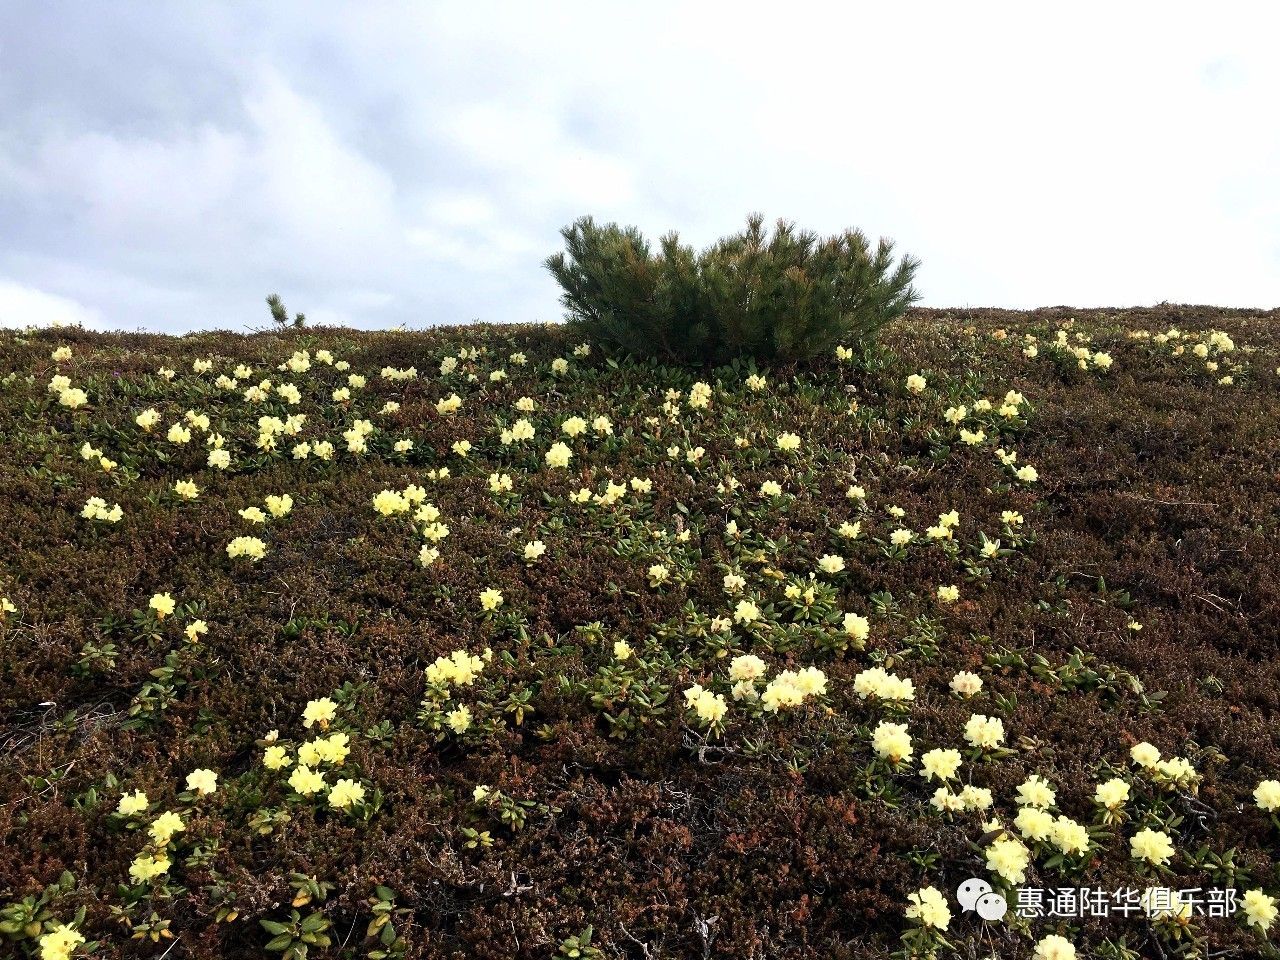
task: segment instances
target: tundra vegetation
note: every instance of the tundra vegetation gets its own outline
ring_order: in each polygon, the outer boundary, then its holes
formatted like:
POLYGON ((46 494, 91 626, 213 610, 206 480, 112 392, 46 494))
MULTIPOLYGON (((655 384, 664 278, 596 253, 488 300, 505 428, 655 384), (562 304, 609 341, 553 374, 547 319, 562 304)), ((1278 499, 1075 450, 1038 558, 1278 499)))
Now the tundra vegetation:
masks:
MULTIPOLYGON (((774 325, 736 327, 691 285, 705 334, 689 367, 681 333, 670 352, 569 326, 469 326, 417 332, 310 329, 276 299, 269 333, 166 336, 56 329, 0 332, 0 937, 12 957, 555 957, 1099 957, 1273 956, 1280 861, 1280 472, 1280 315, 1174 306, 1124 311, 906 310, 910 277, 886 266, 885 302, 839 335, 810 358, 774 325), (959 908, 955 888, 976 876, 1017 904, 1021 887, 1138 891, 1123 917, 1007 916, 991 923, 959 908), (1230 913, 1215 918, 1190 901, 1160 904, 1148 890, 1235 890, 1230 913)), ((738 248, 730 242, 704 265, 725 289, 738 248)), ((879 257, 852 237, 822 256, 879 257)), ((685 256, 675 241, 665 253, 669 280, 685 256)), ((789 265, 789 297, 808 282, 789 265)))

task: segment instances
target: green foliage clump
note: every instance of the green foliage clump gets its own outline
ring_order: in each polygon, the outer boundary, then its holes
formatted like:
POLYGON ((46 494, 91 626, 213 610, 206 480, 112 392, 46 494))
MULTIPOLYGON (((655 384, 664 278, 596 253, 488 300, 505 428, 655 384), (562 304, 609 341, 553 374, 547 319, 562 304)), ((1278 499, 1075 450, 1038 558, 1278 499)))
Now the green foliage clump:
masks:
POLYGON ((894 263, 892 242, 882 238, 874 247, 862 232, 853 228, 826 239, 780 219, 770 235, 760 214, 752 214, 744 231, 722 239, 701 253, 681 243, 675 231, 663 236, 655 253, 637 228, 598 223, 586 216, 561 231, 567 247, 544 262, 564 290, 561 301, 569 313, 569 324, 588 338, 638 356, 652 356, 675 363, 719 363, 744 354, 764 360, 795 360, 829 353, 837 344, 854 345, 870 342, 884 325, 903 314, 919 297, 912 283, 919 262, 908 255, 894 263))
MULTIPOLYGON (((273 320, 279 327, 284 328, 290 325, 290 321, 288 317, 288 312, 279 294, 274 293, 267 296, 266 300, 273 320)), ((300 329, 306 327, 306 318, 304 313, 297 313, 291 322, 293 327, 300 329)))

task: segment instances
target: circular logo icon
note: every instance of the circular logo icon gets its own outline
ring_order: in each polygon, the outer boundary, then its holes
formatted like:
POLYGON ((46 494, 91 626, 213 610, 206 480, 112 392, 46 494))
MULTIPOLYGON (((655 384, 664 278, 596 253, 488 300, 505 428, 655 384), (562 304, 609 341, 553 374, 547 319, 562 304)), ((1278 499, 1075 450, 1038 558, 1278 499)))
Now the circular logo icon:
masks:
POLYGON ((994 892, 990 883, 980 878, 970 878, 962 883, 957 890, 957 899, 965 912, 974 911, 985 921, 996 921, 1002 919, 1008 911, 1007 901, 1001 894, 994 892))
POLYGON ((970 878, 962 883, 957 890, 957 898, 963 910, 967 912, 974 910, 978 899, 985 894, 991 893, 993 889, 990 883, 980 878, 970 878))
POLYGON ((1001 894, 990 892, 979 897, 976 903, 976 911, 983 920, 990 921, 997 921, 1003 918, 1007 912, 1007 902, 1001 894))

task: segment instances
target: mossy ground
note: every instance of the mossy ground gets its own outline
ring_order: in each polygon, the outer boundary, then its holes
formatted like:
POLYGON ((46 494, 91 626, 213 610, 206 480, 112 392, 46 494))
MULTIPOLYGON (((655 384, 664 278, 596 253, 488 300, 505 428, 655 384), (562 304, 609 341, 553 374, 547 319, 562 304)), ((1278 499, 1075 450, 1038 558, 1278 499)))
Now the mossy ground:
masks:
MULTIPOLYGON (((16 608, 0 626, 0 905, 16 902, 72 872, 75 887, 52 901, 47 917, 80 924, 100 956, 177 956, 258 957, 271 936, 258 921, 289 921, 293 873, 331 884, 299 909, 322 912, 333 946, 311 955, 367 956, 375 885, 395 891, 394 927, 408 957, 546 957, 589 924, 604 956, 877 957, 899 950, 908 893, 989 874, 977 843, 987 815, 1011 822, 1017 785, 1034 772, 1055 783, 1058 811, 1096 827, 1095 784, 1117 774, 1134 782, 1130 819, 1099 834, 1089 855, 1057 868, 1038 849, 1026 885, 1123 887, 1151 884, 1130 857, 1128 839, 1141 824, 1168 829, 1178 848, 1166 886, 1259 888, 1280 895, 1280 826, 1253 802, 1258 781, 1280 777, 1280 315, 1245 311, 1164 307, 1131 311, 916 311, 854 359, 759 371, 767 385, 752 391, 745 364, 697 374, 580 355, 557 327, 458 327, 418 333, 315 330, 174 337, 61 330, 0 336, 0 589, 16 608), (264 737, 304 742, 303 707, 331 696, 352 751, 338 771, 367 785, 369 804, 355 813, 299 796, 262 763, 264 737), (827 675, 826 694, 772 715, 730 698, 722 731, 707 731, 683 703, 694 682, 727 694, 726 664, 744 652, 762 656, 771 670, 817 666, 827 675), (971 713, 1001 717, 1010 754, 965 761, 961 781, 992 789, 993 812, 940 814, 915 763, 931 747, 959 747, 971 713), (477 683, 447 692, 445 707, 468 706, 474 725, 459 736, 423 707, 426 666, 457 649, 478 655, 493 651, 477 683), (418 563, 423 539, 408 515, 380 517, 373 496, 419 484, 450 530, 433 565, 418 563), (129 881, 150 820, 162 810, 184 811, 167 881, 129 881), (1198 784, 1168 791, 1146 783, 1127 753, 1140 740, 1194 763, 1198 784), (875 664, 914 681, 915 701, 898 710, 858 698, 851 679, 875 664), (869 732, 884 718, 908 722, 917 758, 892 772, 872 755, 869 732), (736 571, 764 613, 760 623, 716 629, 738 602, 722 585, 736 571), (258 417, 306 414, 300 433, 258 451, 258 417), (265 379, 298 386, 302 402, 245 402, 243 388, 265 379), (294 499, 288 516, 254 525, 237 512, 285 492, 294 499), (259 536, 267 550, 260 562, 229 559, 225 547, 235 536, 259 536), (68 410, 46 386, 58 374, 87 392, 88 406, 68 410), (846 642, 839 617, 852 611, 871 621, 864 650, 846 642), (1113 358, 1106 371, 1051 346, 1061 328, 1072 345, 1113 358), (366 454, 348 454, 342 434, 359 418, 373 423, 366 454), (213 796, 184 794, 187 774, 200 767, 219 773, 213 796), (141 789, 152 804, 143 817, 114 816, 121 793, 141 789), (951 543, 930 542, 923 531, 951 509, 961 515, 951 543), (965 701, 947 688, 959 669, 981 675, 983 692, 965 701), (210 417, 185 445, 165 438, 190 410, 210 417), (80 516, 91 495, 123 509, 116 525, 80 516), (292 446, 327 439, 337 446, 332 461, 293 458, 292 446), (1015 418, 977 409, 1013 389, 1026 399, 1015 418), (523 416, 537 429, 533 440, 503 444, 500 432, 523 416), (1039 473, 1023 483, 993 453, 999 446, 1039 473), (1229 333, 1236 349, 1195 356, 1211 330, 1229 333), (227 471, 207 466, 211 433, 234 454, 227 471), (170 593, 179 609, 160 622, 146 608, 153 594, 170 593), (846 561, 804 598, 822 555, 846 561), (544 453, 559 440, 573 451, 568 468, 548 467, 544 453), (705 410, 687 404, 695 380, 714 387, 705 410), (347 401, 332 398, 352 372, 368 379, 347 401), (254 370, 231 390, 214 383, 242 363, 254 370), (276 369, 301 349, 312 355, 307 371, 276 369), (629 486, 616 503, 598 502, 610 479, 629 486), (899 525, 917 534, 903 551, 887 545, 899 525), (81 451, 86 442, 117 464, 109 473, 81 451), (162 415, 149 434, 134 419, 149 407, 162 415), (500 589, 503 605, 485 613, 478 597, 500 589), (802 438, 794 454, 776 448, 782 431, 802 438), (435 404, 456 392, 462 409, 441 415, 435 404), (185 478, 201 489, 193 501, 172 491, 185 478), (561 432, 571 416, 587 421, 583 437, 561 432), (942 414, 963 404, 970 414, 957 428, 942 414), (386 368, 417 368, 415 379, 385 379, 386 368), (961 599, 941 604, 936 587, 955 584, 961 599), (491 492, 491 474, 510 475, 510 492, 491 492), (983 535, 1012 553, 982 557, 983 535), (918 396, 903 386, 917 372, 929 383, 918 396), (536 539, 548 549, 533 563, 522 552, 536 539), (191 641, 183 628, 199 618, 209 630, 191 641), (958 429, 985 432, 982 443, 962 444, 958 429), (475 801, 481 783, 507 798, 475 801), (1231 850, 1238 874, 1214 865, 1231 850), (323 348, 351 369, 317 361, 323 348)), ((1266 948, 1241 920, 1195 920, 1188 938, 1144 919, 1037 921, 982 929, 953 904, 949 938, 964 956, 1024 956, 1045 932, 1066 932, 1086 956, 1124 941, 1141 956, 1174 956, 1180 942, 1245 958, 1266 948)), ((14 936, 11 949, 34 956, 33 941, 14 936)))

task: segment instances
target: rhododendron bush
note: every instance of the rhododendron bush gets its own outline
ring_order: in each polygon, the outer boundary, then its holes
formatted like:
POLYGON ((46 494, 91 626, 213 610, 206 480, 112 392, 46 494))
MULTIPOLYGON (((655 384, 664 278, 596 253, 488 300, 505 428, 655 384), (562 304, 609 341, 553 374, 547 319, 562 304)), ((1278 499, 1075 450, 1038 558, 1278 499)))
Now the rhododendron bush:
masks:
POLYGON ((456 327, 417 333, 306 329, 171 337, 56 330, 0 332, 0 953, 20 957, 883 957, 1162 957, 1274 955, 1280 887, 1280 473, 1280 319, 1273 313, 1166 307, 1129 311, 914 311, 871 346, 843 342, 803 365, 732 364, 693 371, 632 361, 566 327, 456 327), (1133 910, 1108 917, 1015 909, 1031 890, 1134 890, 1133 910), (1171 891, 1231 891, 1231 909, 1211 917, 1171 891))

